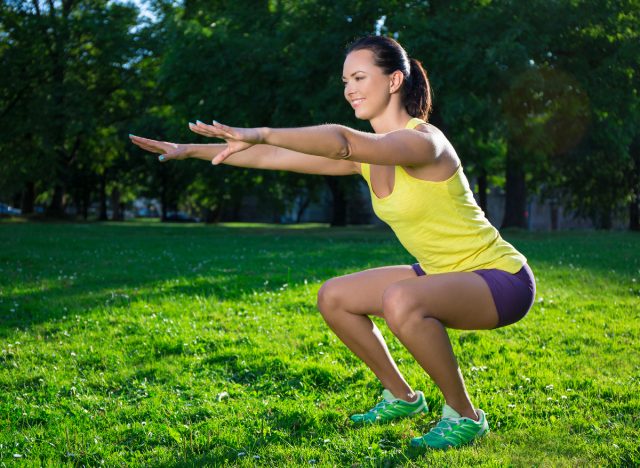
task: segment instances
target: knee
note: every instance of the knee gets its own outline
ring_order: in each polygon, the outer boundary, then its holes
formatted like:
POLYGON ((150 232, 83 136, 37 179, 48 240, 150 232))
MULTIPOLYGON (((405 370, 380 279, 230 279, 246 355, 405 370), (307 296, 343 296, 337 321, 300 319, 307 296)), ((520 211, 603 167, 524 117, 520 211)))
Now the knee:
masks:
POLYGON ((385 320, 390 330, 397 336, 402 335, 405 330, 410 329, 418 322, 425 318, 425 308, 418 304, 410 294, 405 289, 400 286, 392 285, 386 289, 383 295, 383 311, 385 320))
POLYGON ((333 278, 325 282, 318 291, 317 298, 317 306, 320 312, 326 320, 327 319, 340 308, 342 300, 341 288, 335 278, 333 278))

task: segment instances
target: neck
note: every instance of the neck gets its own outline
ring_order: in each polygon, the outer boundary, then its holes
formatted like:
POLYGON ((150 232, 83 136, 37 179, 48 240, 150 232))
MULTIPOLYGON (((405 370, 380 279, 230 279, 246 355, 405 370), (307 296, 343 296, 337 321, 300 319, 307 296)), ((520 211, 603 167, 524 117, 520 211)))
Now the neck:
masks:
POLYGON ((412 117, 405 111, 407 110, 403 108, 401 109, 388 109, 382 114, 373 118, 369 121, 375 133, 379 134, 382 133, 386 133, 405 128, 407 124, 412 117))

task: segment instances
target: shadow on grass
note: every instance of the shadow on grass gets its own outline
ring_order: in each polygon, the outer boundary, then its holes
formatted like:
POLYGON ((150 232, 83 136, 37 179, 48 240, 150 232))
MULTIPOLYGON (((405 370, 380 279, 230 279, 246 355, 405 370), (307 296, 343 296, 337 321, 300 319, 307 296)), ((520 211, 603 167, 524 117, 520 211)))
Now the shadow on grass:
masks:
MULTIPOLYGON (((270 466, 289 466, 312 465, 325 466, 321 461, 317 462, 302 454, 298 454, 300 459, 296 459, 295 455, 289 455, 287 459, 268 459, 263 460, 258 456, 247 453, 247 446, 254 453, 275 443, 282 443, 282 440, 272 437, 259 437, 246 444, 230 444, 220 441, 220 445, 212 446, 209 453, 188 454, 181 460, 158 465, 167 468, 234 465, 238 463, 245 463, 270 466), (224 445, 223 453, 217 454, 211 453, 219 450, 224 445)), ((403 448, 381 456, 373 456, 360 459, 351 457, 349 450, 344 450, 334 458, 339 460, 338 466, 372 466, 387 467, 404 466, 411 463, 428 464, 434 453, 427 450, 409 447, 405 439, 395 436, 390 436, 390 439, 385 439, 391 446, 402 446, 403 448)), ((297 432, 293 435, 287 437, 286 444, 289 448, 298 446, 302 451, 310 444, 310 434, 316 434, 313 423, 300 415, 293 414, 286 417, 287 427, 294 427, 297 432)), ((203 448, 203 452, 208 451, 203 448)))
POLYGON ((277 228, 188 226, 148 224, 39 224, 27 223, 0 226, 0 238, 9 247, 0 253, 0 267, 3 273, 0 282, 0 336, 6 336, 11 330, 90 311, 101 308, 128 307, 139 301, 152 302, 163 298, 179 296, 209 298, 234 301, 253 291, 275 291, 286 283, 291 287, 308 282, 318 282, 344 272, 362 269, 370 257, 387 258, 396 248, 392 243, 385 244, 387 232, 369 228, 337 230, 323 228, 297 229, 277 228), (355 254, 354 243, 371 245, 355 254))
MULTIPOLYGON (((174 296, 199 297, 234 301, 253 291, 276 291, 286 282, 291 288, 307 282, 318 283, 337 275, 383 265, 408 263, 412 261, 387 228, 359 227, 342 228, 241 225, 234 226, 172 225, 152 223, 57 224, 12 223, 0 225, 0 239, 6 247, 0 254, 0 337, 5 337, 13 330, 71 315, 83 314, 99 308, 128 307, 140 301, 149 302, 174 296)), ((508 233, 510 240, 528 256, 535 270, 547 271, 552 266, 578 278, 585 271, 602 275, 605 281, 617 281, 620 275, 640 275, 640 237, 628 233, 575 232, 546 234, 545 233, 508 233)))

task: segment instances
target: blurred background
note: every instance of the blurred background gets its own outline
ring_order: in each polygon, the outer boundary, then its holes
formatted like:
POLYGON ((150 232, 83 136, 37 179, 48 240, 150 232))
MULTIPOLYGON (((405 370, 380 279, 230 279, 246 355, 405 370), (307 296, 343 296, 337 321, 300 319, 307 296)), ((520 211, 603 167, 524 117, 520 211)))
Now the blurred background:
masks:
POLYGON ((495 226, 543 230, 584 228, 640 230, 640 0, 423 1, 225 0, 153 0, 133 2, 96 0, 5 0, 0 3, 0 216, 34 219, 113 220, 156 218, 166 221, 256 221, 282 223, 324 222, 336 225, 375 223, 365 183, 358 177, 323 177, 210 165, 200 160, 163 164, 128 142, 128 133, 176 142, 211 142, 188 131, 187 121, 217 119, 236 126, 301 126, 331 122, 370 131, 368 123, 357 121, 342 95, 341 74, 345 48, 354 39, 371 33, 393 36, 426 67, 435 93, 432 122, 445 132, 458 151, 478 201, 495 226))

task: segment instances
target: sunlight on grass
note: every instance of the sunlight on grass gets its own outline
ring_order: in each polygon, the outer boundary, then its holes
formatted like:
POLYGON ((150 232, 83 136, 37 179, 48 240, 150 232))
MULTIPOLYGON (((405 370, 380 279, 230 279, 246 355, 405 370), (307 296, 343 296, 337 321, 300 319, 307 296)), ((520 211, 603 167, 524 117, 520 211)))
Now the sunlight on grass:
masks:
POLYGON ((413 451, 407 446, 411 437, 423 433, 438 416, 443 400, 438 390, 381 321, 377 320, 402 371, 415 388, 423 390, 432 411, 424 417, 381 426, 353 429, 345 422, 350 413, 373 406, 381 389, 371 372, 334 337, 315 309, 316 294, 323 281, 333 276, 375 266, 412 262, 387 229, 363 228, 331 229, 316 225, 297 227, 244 224, 218 227, 135 222, 92 224, 0 224, 0 238, 5 247, 0 256, 0 419, 8 424, 0 433, 0 460, 56 465, 296 465, 381 466, 404 465, 456 466, 475 465, 632 465, 640 463, 637 441, 640 434, 640 237, 629 233, 510 233, 506 236, 528 257, 539 282, 536 306, 522 322, 494 331, 450 331, 452 342, 475 403, 487 412, 493 433, 477 445, 444 452, 413 451))

